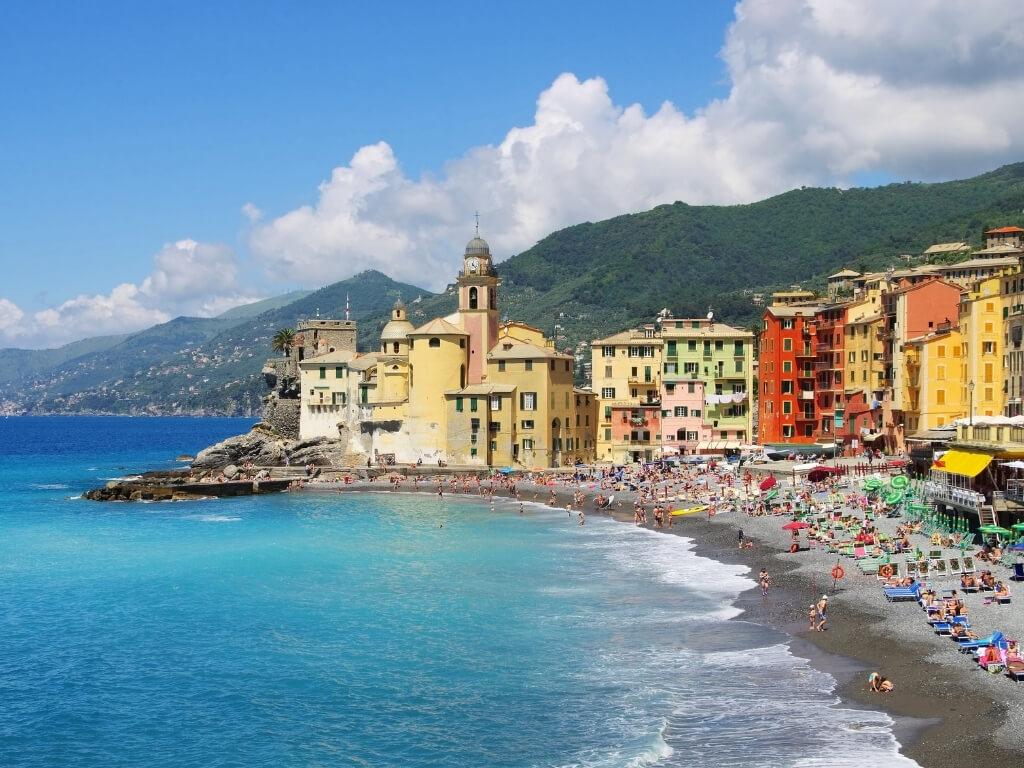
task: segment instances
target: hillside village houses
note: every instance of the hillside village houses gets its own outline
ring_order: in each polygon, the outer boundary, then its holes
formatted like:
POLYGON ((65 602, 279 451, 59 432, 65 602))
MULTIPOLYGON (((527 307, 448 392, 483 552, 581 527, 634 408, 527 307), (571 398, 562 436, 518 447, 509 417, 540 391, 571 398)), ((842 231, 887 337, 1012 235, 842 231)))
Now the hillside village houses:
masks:
MULTIPOLYGON (((1024 275, 1020 266, 1024 250, 1024 228, 1006 227, 986 231, 984 248, 956 264, 928 265, 863 275, 847 269, 830 277, 827 299, 778 293, 763 313, 759 347, 758 442, 765 444, 838 443, 850 454, 868 447, 892 454, 907 450, 908 443, 948 441, 955 421, 966 419, 972 436, 978 437, 990 424, 1021 414, 1024 394, 1024 275)), ((934 245, 928 253, 960 253, 967 247, 962 243, 934 245)), ((1018 437, 1024 442, 1024 424, 1018 437)))

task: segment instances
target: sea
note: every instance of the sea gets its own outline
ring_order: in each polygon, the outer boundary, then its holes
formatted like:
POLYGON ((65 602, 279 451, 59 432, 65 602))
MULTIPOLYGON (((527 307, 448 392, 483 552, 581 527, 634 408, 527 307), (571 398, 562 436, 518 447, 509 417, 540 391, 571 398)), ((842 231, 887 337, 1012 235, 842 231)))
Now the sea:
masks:
POLYGON ((96 503, 79 498, 85 490, 141 471, 182 466, 174 459, 248 429, 252 420, 212 418, 14 417, 0 419, 0 765, 10 768, 148 766, 396 766, 597 768, 607 766, 915 766, 900 755, 887 714, 842 706, 833 678, 792 653, 783 633, 737 618, 736 597, 754 585, 747 568, 696 556, 693 542, 592 515, 580 527, 575 516, 544 506, 437 494, 302 492, 230 499, 155 503, 96 503))

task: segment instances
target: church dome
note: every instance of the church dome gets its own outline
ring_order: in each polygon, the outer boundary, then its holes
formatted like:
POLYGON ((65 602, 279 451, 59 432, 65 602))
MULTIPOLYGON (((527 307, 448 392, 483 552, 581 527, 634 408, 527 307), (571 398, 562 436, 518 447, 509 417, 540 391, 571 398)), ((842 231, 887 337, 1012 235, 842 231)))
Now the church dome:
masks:
POLYGON ((465 255, 490 255, 489 246, 486 241, 478 236, 476 236, 466 245, 465 255))
POLYGON ((391 319, 382 330, 381 337, 382 342, 393 341, 404 341, 412 330, 414 330, 412 323, 407 320, 399 320, 391 319))

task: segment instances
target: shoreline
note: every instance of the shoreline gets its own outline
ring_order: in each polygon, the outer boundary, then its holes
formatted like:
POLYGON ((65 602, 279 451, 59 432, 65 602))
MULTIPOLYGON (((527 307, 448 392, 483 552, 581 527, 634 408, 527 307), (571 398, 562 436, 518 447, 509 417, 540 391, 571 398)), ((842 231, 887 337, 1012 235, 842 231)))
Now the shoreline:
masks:
MULTIPOLYGON (((792 653, 835 679, 836 706, 885 712, 893 721, 892 729, 900 754, 927 768, 951 768, 969 760, 988 759, 1015 764, 1024 757, 1024 740, 1019 736, 1024 710, 1024 690, 1013 681, 984 673, 968 658, 957 653, 950 640, 934 636, 916 603, 887 603, 875 579, 850 572, 834 591, 830 571, 833 559, 820 549, 788 553, 789 534, 780 528, 786 516, 751 517, 739 512, 727 512, 710 519, 701 514, 677 517, 672 528, 645 526, 657 532, 685 536, 694 540, 694 554, 728 564, 749 566, 753 577, 762 566, 771 571, 773 584, 768 597, 762 598, 756 585, 739 595, 734 604, 741 612, 733 619, 759 624, 783 633, 792 653), (830 596, 829 622, 825 632, 808 632, 806 606, 824 593, 830 596), (894 694, 875 694, 867 691, 867 674, 876 669, 898 684, 894 694), (738 549, 736 532, 741 527, 754 549, 738 549)), ((606 515, 624 524, 633 525, 632 506, 636 493, 615 491, 617 509, 594 511, 593 504, 599 489, 566 485, 545 486, 519 481, 522 501, 546 505, 553 489, 557 507, 563 510, 576 492, 584 493, 583 513, 606 515)), ((436 493, 436 477, 431 477, 417 489, 403 485, 397 492, 383 482, 361 481, 346 485, 313 483, 303 489, 312 492, 436 493)), ((516 501, 503 492, 495 492, 495 500, 510 505, 516 501)), ((477 492, 452 494, 482 498, 477 492)))

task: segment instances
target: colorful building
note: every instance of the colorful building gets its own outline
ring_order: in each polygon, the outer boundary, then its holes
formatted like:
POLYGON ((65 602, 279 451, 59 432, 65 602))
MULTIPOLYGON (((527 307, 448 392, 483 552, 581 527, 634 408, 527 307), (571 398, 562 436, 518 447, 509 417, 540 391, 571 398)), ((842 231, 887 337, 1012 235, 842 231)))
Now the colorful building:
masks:
POLYGON ((820 304, 799 304, 773 305, 766 308, 763 316, 758 359, 760 390, 759 395, 758 440, 762 445, 788 443, 814 443, 817 420, 815 405, 815 386, 816 330, 814 320, 820 304))

